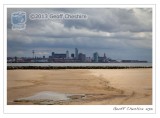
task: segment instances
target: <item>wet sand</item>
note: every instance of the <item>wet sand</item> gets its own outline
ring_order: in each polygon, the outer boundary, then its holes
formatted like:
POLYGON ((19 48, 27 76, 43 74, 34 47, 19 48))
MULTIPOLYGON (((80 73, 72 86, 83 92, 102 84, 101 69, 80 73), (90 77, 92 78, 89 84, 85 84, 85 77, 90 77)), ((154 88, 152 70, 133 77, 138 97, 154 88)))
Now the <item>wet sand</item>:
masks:
POLYGON ((152 68, 148 69, 71 69, 49 70, 7 70, 7 104, 10 105, 19 104, 26 105, 30 104, 47 105, 52 105, 56 104, 69 105, 152 105, 152 68))

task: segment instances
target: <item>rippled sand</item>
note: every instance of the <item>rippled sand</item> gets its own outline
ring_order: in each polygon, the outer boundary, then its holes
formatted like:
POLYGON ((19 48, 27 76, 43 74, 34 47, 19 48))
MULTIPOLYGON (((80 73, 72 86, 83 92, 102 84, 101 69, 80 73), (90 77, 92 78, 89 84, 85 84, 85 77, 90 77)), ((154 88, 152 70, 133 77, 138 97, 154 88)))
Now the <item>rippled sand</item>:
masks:
POLYGON ((152 104, 152 69, 87 69, 62 69, 60 70, 8 70, 7 73, 8 78, 7 79, 7 98, 8 104, 49 104, 61 104, 68 105, 66 104, 87 105, 118 105, 122 104, 131 105, 148 105, 152 104), (43 99, 34 99, 41 97, 43 99), (58 99, 62 97, 66 99, 58 99))

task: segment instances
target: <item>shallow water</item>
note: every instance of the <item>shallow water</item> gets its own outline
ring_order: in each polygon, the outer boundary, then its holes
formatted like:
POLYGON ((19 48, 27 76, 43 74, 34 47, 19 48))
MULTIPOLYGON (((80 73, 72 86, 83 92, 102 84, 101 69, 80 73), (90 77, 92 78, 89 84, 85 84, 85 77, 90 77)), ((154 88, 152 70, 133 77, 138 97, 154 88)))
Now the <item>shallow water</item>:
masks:
POLYGON ((61 67, 66 66, 83 66, 81 67, 86 66, 103 66, 101 67, 105 66, 109 66, 111 67, 113 66, 128 67, 132 66, 135 67, 139 66, 141 67, 145 67, 152 66, 152 63, 7 63, 7 66, 54 66, 52 67, 57 66, 63 66, 61 67))
POLYGON ((44 92, 40 92, 32 96, 27 97, 23 98, 20 98, 18 99, 19 101, 24 100, 34 101, 37 100, 49 100, 56 101, 63 100, 65 100, 63 101, 68 100, 73 98, 70 96, 79 95, 83 95, 81 94, 69 94, 61 93, 46 91, 42 91, 44 92))

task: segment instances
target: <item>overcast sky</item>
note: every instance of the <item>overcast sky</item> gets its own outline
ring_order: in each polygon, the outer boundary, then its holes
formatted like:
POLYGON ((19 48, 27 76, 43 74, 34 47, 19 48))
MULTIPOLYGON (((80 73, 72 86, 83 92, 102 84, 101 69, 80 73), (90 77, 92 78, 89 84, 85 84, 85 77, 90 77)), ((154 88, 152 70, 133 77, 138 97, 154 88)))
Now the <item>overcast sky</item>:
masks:
POLYGON ((65 53, 67 49, 70 54, 75 52, 75 48, 78 48, 79 52, 84 53, 88 56, 92 57, 94 52, 98 52, 100 56, 103 56, 106 52, 106 56, 115 59, 134 59, 152 61, 152 8, 120 8, 122 9, 116 8, 74 8, 40 9, 35 9, 31 8, 27 9, 12 9, 8 9, 7 26, 7 56, 32 57, 32 50, 35 50, 35 55, 39 57, 45 56, 48 57, 52 52, 59 53, 65 53), (28 15, 32 13, 52 13, 56 14, 61 13, 69 13, 74 14, 78 13, 85 14, 89 17, 86 19, 78 19, 68 20, 64 19, 50 20, 30 20, 28 15), (18 11, 23 11, 27 13, 26 29, 22 30, 12 30, 11 18, 11 14, 18 11))

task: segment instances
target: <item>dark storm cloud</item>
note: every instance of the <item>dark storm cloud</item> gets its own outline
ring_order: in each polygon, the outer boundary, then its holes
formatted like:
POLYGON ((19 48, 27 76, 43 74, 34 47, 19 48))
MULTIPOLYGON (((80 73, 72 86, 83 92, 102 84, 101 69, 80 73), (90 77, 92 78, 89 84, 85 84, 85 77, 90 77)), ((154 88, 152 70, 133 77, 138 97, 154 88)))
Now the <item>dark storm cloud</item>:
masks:
MULTIPOLYGON (((37 9, 29 8, 21 8, 17 9, 13 8, 9 8, 7 16, 7 48, 8 56, 12 56, 15 55, 20 56, 24 56, 24 52, 29 55, 29 51, 33 49, 37 49, 42 51, 46 49, 51 49, 55 50, 61 49, 65 52, 66 49, 73 49, 76 47, 82 50, 86 53, 91 55, 92 51, 107 52, 111 56, 115 58, 122 58, 124 57, 129 58, 138 57, 136 58, 151 60, 152 56, 151 49, 152 51, 152 9, 148 8, 137 8, 133 9, 129 8, 125 9, 113 8, 81 8, 63 8, 45 9, 35 8, 37 9), (30 13, 80 13, 89 15, 87 20, 30 20, 28 17, 30 13), (11 24, 11 13, 15 12, 17 11, 26 11, 27 15, 26 29, 20 31, 11 29, 12 25, 11 24), (124 55, 118 51, 125 52, 124 55), (143 57, 141 54, 148 55, 143 57)), ((46 55, 47 53, 41 53, 46 55)))
MULTIPOLYGON (((101 31, 101 30, 109 32, 129 31, 132 32, 148 32, 152 31, 152 26, 151 28, 152 22, 151 16, 152 16, 151 12, 148 12, 148 9, 138 9, 140 10, 134 9, 119 9, 115 8, 117 9, 90 9, 89 8, 90 12, 88 12, 89 22, 75 21, 74 22, 70 21, 65 21, 64 24, 67 27, 72 27, 74 26, 78 28, 86 27, 91 30, 96 30, 101 31), (143 18, 139 16, 143 14, 143 18), (145 22, 143 21, 144 19, 145 17, 145 22)), ((82 11, 84 13, 85 13, 83 9, 82 11)))

